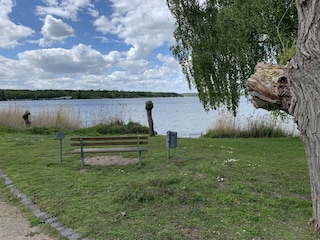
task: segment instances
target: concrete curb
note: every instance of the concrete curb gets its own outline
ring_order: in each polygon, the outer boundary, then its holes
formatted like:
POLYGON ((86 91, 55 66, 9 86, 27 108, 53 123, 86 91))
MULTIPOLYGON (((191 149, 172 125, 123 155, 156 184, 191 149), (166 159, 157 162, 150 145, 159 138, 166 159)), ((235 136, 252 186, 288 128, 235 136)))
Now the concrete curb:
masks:
POLYGON ((1 168, 0 170, 0 178, 2 178, 3 179, 5 184, 11 193, 17 198, 18 198, 23 205, 30 209, 35 216, 41 219, 52 228, 59 232, 62 236, 67 238, 70 240, 90 240, 87 238, 82 238, 81 234, 77 233, 72 229, 65 226, 60 222, 59 222, 57 218, 40 210, 40 208, 35 204, 32 201, 29 197, 20 192, 9 178, 4 172, 1 168))

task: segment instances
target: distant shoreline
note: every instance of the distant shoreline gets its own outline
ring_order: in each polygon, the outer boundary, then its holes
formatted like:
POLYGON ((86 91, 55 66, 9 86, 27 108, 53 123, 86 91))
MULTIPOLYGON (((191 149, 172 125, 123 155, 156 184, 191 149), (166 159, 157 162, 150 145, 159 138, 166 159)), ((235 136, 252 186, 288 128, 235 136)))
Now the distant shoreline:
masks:
POLYGON ((129 98, 143 98, 166 97, 180 97, 197 96, 197 93, 188 93, 182 94, 171 92, 153 92, 131 91, 105 90, 18 90, 2 89, 0 92, 0 101, 11 101, 34 100, 59 100, 82 99, 98 99, 129 98))

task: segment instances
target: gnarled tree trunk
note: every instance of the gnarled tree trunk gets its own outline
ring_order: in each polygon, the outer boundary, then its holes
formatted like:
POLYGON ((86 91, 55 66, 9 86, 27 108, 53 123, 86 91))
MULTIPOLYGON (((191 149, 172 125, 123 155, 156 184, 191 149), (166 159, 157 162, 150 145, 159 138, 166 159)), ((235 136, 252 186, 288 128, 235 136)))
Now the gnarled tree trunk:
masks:
POLYGON ((320 230, 320 0, 297 0, 297 5, 299 20, 299 27, 296 54, 286 66, 279 66, 258 64, 256 68, 256 72, 248 81, 248 86, 253 96, 252 101, 256 107, 260 107, 268 110, 275 108, 283 110, 293 116, 296 123, 300 131, 305 148, 308 161, 312 196, 313 210, 313 217, 312 222, 317 230, 320 230), (273 72, 269 69, 278 69, 273 72))
POLYGON ((152 113, 153 105, 152 100, 151 102, 150 100, 146 102, 146 104, 145 108, 147 112, 148 123, 149 127, 149 135, 151 136, 155 136, 154 126, 153 124, 152 113))
POLYGON ((288 114, 292 99, 290 90, 289 85, 288 77, 284 73, 284 66, 268 64, 258 63, 255 68, 255 73, 248 79, 247 83, 250 93, 252 97, 251 101, 256 108, 262 108, 268 110, 273 110, 277 109, 285 111, 288 114))
POLYGON ((30 127, 31 123, 31 120, 30 122, 29 117, 31 113, 28 111, 27 111, 23 114, 22 118, 23 116, 24 122, 25 120, 26 127, 30 127))

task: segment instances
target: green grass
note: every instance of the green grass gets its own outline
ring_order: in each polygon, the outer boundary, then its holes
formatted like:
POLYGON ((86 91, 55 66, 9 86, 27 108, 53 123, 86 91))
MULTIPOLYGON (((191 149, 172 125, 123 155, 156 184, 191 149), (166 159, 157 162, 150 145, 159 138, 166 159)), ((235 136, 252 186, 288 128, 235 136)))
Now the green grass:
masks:
MULTIPOLYGON (((230 139, 220 138, 178 139, 178 147, 171 150, 171 159, 167 160, 167 152, 164 136, 149 138, 149 151, 143 153, 143 165, 111 166, 86 166, 82 170, 79 155, 72 155, 69 139, 77 134, 68 133, 63 143, 63 163, 59 164, 59 143, 54 134, 40 135, 28 133, 11 132, 0 134, 0 166, 22 192, 30 197, 41 209, 58 217, 61 222, 90 239, 239 239, 316 239, 320 237, 307 223, 312 214, 308 168, 303 146, 300 138, 240 138, 230 139)), ((121 155, 134 157, 136 153, 125 153, 121 155)), ((1 183, 1 193, 6 188, 1 183)))

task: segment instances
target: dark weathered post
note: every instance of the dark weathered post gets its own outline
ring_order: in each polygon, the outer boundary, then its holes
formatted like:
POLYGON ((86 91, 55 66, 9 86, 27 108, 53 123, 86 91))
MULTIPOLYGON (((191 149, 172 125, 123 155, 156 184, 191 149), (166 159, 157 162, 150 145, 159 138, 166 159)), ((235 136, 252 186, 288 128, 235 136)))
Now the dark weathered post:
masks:
POLYGON ((151 100, 149 100, 146 102, 146 106, 145 109, 146 107, 148 121, 149 127, 149 132, 150 136, 155 136, 155 133, 153 123, 152 114, 153 104, 151 100))
POLYGON ((28 111, 27 111, 23 114, 22 118, 23 116, 24 122, 25 120, 26 127, 30 127, 31 123, 31 120, 30 122, 29 117, 31 113, 28 111))

